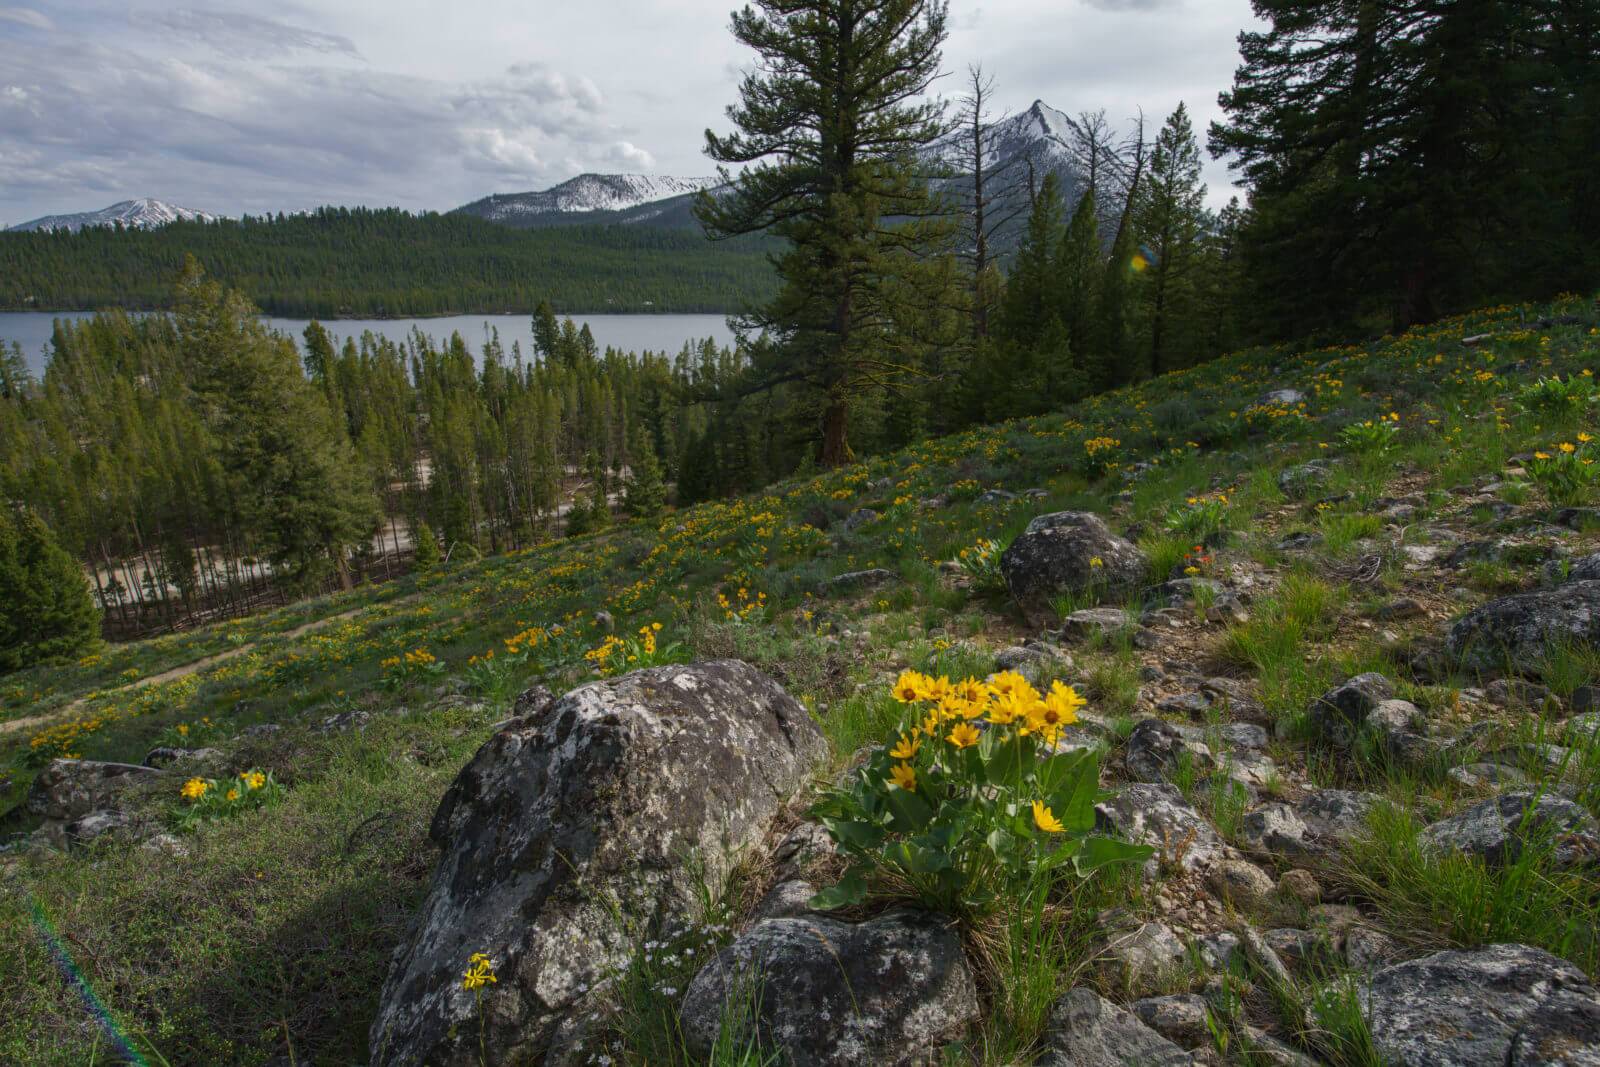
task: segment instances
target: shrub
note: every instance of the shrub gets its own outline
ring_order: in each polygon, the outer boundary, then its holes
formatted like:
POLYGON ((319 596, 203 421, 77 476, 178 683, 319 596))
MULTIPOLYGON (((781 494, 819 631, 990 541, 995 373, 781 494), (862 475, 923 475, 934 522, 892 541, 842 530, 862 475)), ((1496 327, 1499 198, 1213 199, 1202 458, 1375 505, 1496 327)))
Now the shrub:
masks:
POLYGON ((1094 835, 1099 762, 1094 752, 1055 753, 1055 743, 1084 702, 1073 689, 1056 682, 1044 696, 1018 674, 1003 671, 986 683, 971 678, 955 683, 906 671, 895 684, 894 697, 904 708, 894 743, 879 747, 845 785, 828 792, 812 811, 852 862, 841 882, 813 898, 814 907, 833 908, 861 902, 873 879, 899 884, 924 907, 967 915, 989 915, 1020 886, 1037 884, 1070 864, 1080 878, 1107 864, 1143 860, 1151 850, 1094 835))
POLYGON ((59 546, 50 528, 33 512, 24 510, 16 520, 0 502, 0 675, 42 662, 78 657, 99 638, 100 616, 81 566, 59 546))
POLYGON ((1558 506, 1575 506, 1585 503, 1600 485, 1600 464, 1596 464, 1591 434, 1583 433, 1578 435, 1578 443, 1565 441, 1553 446, 1551 451, 1538 450, 1525 466, 1528 476, 1540 489, 1551 503, 1558 506))
POLYGON ((972 546, 961 549, 958 555, 963 569, 972 580, 974 588, 987 593, 1005 592, 1008 588, 1000 563, 1004 547, 994 540, 980 539, 972 546))
POLYGON ((1558 377, 1542 378, 1530 385, 1525 386, 1518 392, 1516 403, 1523 411, 1535 415, 1557 416, 1575 414, 1594 402, 1597 394, 1593 377, 1587 371, 1582 375, 1571 375, 1564 381, 1558 377))
POLYGON ((1340 443, 1349 451, 1361 454, 1376 456, 1383 455, 1393 448, 1397 441, 1399 432, 1399 415, 1391 411, 1390 415, 1345 426, 1340 432, 1340 443))
POLYGON ((270 773, 252 769, 241 773, 234 779, 224 782, 196 777, 189 778, 180 791, 185 804, 179 817, 179 828, 187 830, 202 822, 219 821, 275 803, 283 796, 283 790, 270 773))

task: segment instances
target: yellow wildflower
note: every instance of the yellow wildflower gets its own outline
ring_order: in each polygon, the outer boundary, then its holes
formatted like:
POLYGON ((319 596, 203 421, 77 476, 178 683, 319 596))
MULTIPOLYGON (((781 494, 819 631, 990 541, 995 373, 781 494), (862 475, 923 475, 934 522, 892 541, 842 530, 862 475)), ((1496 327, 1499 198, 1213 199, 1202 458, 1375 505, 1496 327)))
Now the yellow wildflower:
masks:
POLYGON ((1042 831, 1049 833, 1063 833, 1064 827, 1060 821, 1042 801, 1034 800, 1031 805, 1033 818, 1036 827, 1042 831))
POLYGON ((915 756, 921 745, 921 740, 907 735, 902 735, 897 744, 889 753, 892 758, 898 760, 910 760, 915 756))
POLYGON ((915 770, 909 763, 900 763, 894 765, 891 770, 891 779, 893 784, 908 791, 914 791, 916 787, 916 775, 915 770))
POLYGON ((204 779, 196 778, 190 778, 181 789, 181 795, 190 802, 197 801, 203 797, 210 787, 210 783, 204 779))
POLYGON ((953 745, 959 749, 970 747, 977 744, 981 737, 980 732, 970 723, 963 722, 954 727, 946 739, 953 745))

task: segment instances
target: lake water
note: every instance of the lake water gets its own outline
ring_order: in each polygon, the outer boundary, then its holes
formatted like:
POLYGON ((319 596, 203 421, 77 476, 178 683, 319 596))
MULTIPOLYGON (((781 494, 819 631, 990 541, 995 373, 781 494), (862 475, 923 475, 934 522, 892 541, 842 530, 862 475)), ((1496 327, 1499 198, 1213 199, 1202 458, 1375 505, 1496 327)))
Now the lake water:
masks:
MULTIPOLYGON (((732 345, 733 337, 724 316, 704 314, 599 314, 570 316, 578 326, 588 325, 601 351, 608 347, 637 352, 648 350, 674 354, 687 342, 696 342, 711 336, 721 345, 732 345)), ((513 342, 520 342, 525 359, 533 353, 531 315, 466 315, 430 318, 358 319, 323 320, 337 345, 368 330, 400 343, 417 327, 441 344, 457 331, 476 354, 492 329, 497 329, 508 358, 513 342)), ((21 343, 27 365, 35 374, 42 373, 55 318, 76 319, 91 317, 93 312, 0 312, 0 344, 21 343)), ((308 320, 267 317, 265 321, 273 328, 291 335, 299 343, 308 320)))

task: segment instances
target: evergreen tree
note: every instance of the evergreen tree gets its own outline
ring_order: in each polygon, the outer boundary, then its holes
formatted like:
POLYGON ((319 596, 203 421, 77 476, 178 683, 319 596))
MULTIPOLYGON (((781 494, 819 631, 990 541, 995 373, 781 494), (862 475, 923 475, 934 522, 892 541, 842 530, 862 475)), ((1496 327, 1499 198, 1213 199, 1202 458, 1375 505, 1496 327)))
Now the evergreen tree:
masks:
POLYGON ((645 518, 654 518, 660 514, 665 504, 666 490, 661 469, 654 450, 645 435, 637 433, 630 449, 631 463, 630 475, 626 487, 624 506, 629 515, 645 518))
POLYGON ((0 506, 0 674, 77 655, 97 641, 100 631, 100 611, 93 599, 82 566, 60 547, 53 533, 38 515, 28 509, 15 516, 0 506))
POLYGON ((1193 362, 1199 334, 1192 319, 1196 313, 1204 221, 1204 188, 1200 174, 1200 151, 1185 107, 1181 102, 1164 124, 1152 147, 1148 171, 1134 210, 1134 224, 1141 239, 1146 264, 1140 283, 1148 371, 1152 376, 1193 362))
POLYGON ((1071 345, 1089 385, 1105 378, 1104 345, 1097 328, 1096 307, 1103 270, 1104 255, 1098 230, 1097 201, 1093 187, 1086 189, 1080 198, 1062 240, 1055 267, 1061 318, 1071 345))
POLYGON ((852 406, 865 394, 905 377, 908 365, 885 353, 884 338, 908 326, 904 295, 927 266, 919 255, 943 234, 925 221, 939 213, 915 164, 914 152, 945 132, 940 105, 921 100, 937 76, 948 11, 942 0, 757 0, 732 16, 733 35, 759 55, 759 65, 741 82, 740 101, 727 112, 737 131, 726 137, 707 131, 707 153, 721 164, 746 164, 736 181, 725 167, 719 173, 734 186, 726 195, 700 197, 697 213, 715 238, 767 230, 790 242, 776 258, 781 292, 744 323, 780 337, 779 360, 761 369, 766 384, 789 381, 804 386, 819 414, 820 460, 830 468, 850 461, 849 426, 852 406))
POLYGON ((438 541, 429 525, 424 522, 418 524, 415 529, 414 552, 414 563, 417 570, 423 572, 429 571, 439 565, 442 557, 438 541))

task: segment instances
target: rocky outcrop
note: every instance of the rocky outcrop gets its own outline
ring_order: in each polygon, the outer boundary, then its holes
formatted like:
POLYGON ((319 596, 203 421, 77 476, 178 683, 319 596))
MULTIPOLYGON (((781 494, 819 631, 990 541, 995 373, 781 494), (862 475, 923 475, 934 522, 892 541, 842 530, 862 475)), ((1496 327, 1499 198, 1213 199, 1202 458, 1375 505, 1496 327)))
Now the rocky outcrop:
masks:
POLYGON ((1379 969, 1362 996, 1375 1049, 1391 1067, 1518 1067, 1600 1065, 1600 995, 1578 968, 1539 949, 1517 944, 1500 944, 1467 951, 1448 951, 1379 969))
POLYGON ((1458 851, 1477 857, 1493 865, 1515 862, 1531 839, 1544 841, 1553 849, 1552 857, 1557 866, 1600 865, 1600 821, 1579 805, 1556 795, 1514 791, 1482 802, 1426 827, 1419 837, 1425 847, 1440 852, 1458 851))
POLYGON ((542 1062, 554 1031, 591 985, 627 961, 632 939, 613 916, 623 913, 635 931, 670 925, 693 913, 697 877, 718 886, 736 854, 758 842, 825 753, 825 742, 803 707, 766 676, 741 661, 713 661, 649 669, 574 689, 528 720, 517 720, 486 743, 452 784, 433 818, 430 834, 444 851, 413 931, 397 950, 370 1035, 374 1064, 478 1064, 480 1035, 491 1063, 542 1062), (463 989, 461 974, 470 955, 486 953, 500 976, 478 1019, 476 994, 463 989))
POLYGON ((1364 727, 1368 715, 1383 702, 1396 696, 1393 685, 1383 674, 1367 673, 1353 677, 1329 690, 1311 704, 1310 721, 1313 729, 1321 738, 1339 747, 1349 747, 1364 727))
POLYGON ((1382 798, 1375 794, 1345 790, 1327 789, 1314 791, 1297 805, 1275 802, 1263 805, 1247 813, 1241 823, 1239 837, 1242 844, 1254 852, 1276 854, 1291 860, 1327 856, 1365 830, 1367 817, 1382 798))
POLYGON ((907 1067, 938 1062, 939 1047, 958 1038, 979 1016, 976 987, 954 930, 940 917, 914 912, 894 912, 865 923, 851 924, 818 915, 761 921, 711 960, 690 983, 680 1015, 688 1050, 705 1062, 725 1020, 744 1014, 759 1036, 761 1047, 793 1067, 852 1067, 861 1064, 907 1067))
POLYGON ((1550 648, 1563 644, 1593 649, 1600 646, 1600 581, 1572 581, 1555 587, 1491 600, 1464 616, 1449 629, 1445 644, 1447 653, 1468 668, 1485 671, 1526 670, 1538 666, 1550 648))
POLYGON ((140 780, 155 776, 158 772, 151 767, 129 764, 73 759, 53 759, 32 782, 26 801, 26 810, 47 820, 65 822, 97 810, 116 809, 118 795, 140 780))
POLYGON ((1146 579, 1147 559, 1139 547, 1113 533, 1101 518, 1088 512, 1057 512, 1036 517, 1002 554, 1001 567, 1012 596, 1035 625, 1052 625, 1058 617, 1053 603, 1064 595, 1080 595, 1092 589, 1113 599, 1139 588, 1146 579))
POLYGON ((1087 988, 1076 988, 1063 995, 1052 1008, 1044 1053, 1036 1062, 1041 1067, 1126 1067, 1131 1063, 1143 1067, 1187 1067, 1194 1062, 1190 1054, 1153 1030, 1125 1009, 1114 1004, 1087 988))
POLYGON ((1219 834, 1172 784, 1132 784, 1097 806, 1097 824, 1130 842, 1154 846, 1157 854, 1145 863, 1144 874, 1153 878, 1161 861, 1190 871, 1210 867, 1225 851, 1226 847, 1219 834))

